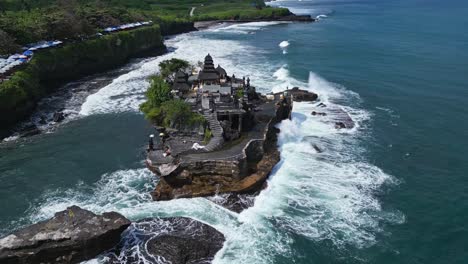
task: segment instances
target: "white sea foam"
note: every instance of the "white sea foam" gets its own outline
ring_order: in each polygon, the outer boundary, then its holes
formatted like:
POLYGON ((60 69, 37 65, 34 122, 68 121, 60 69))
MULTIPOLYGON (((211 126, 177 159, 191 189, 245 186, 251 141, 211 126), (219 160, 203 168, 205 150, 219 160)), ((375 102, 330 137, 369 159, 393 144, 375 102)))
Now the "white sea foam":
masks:
POLYGON ((321 15, 317 15, 316 18, 318 20, 325 18, 329 17, 328 16, 324 14, 319 14, 321 15))
POLYGON ((7 137, 3 139, 3 142, 10 142, 15 141, 21 137, 18 135, 13 135, 8 137, 7 137))
POLYGON ((209 29, 206 31, 211 32, 219 32, 231 34, 246 34, 253 33, 257 31, 262 30, 267 26, 270 26, 282 24, 287 24, 291 22, 283 21, 274 21, 272 22, 257 22, 245 23, 233 24, 215 28, 209 29))
MULTIPOLYGON (((239 214, 227 210, 206 199, 181 199, 164 202, 152 202, 148 194, 154 185, 154 177, 145 169, 119 171, 103 175, 102 179, 94 186, 80 186, 64 192, 47 194, 42 205, 31 213, 33 220, 43 219, 73 203, 96 212, 117 211, 134 220, 157 216, 185 216, 195 218, 220 230, 227 237, 224 247, 216 256, 214 263, 271 263, 279 256, 293 259, 296 253, 292 247, 293 237, 298 235, 310 241, 330 240, 335 247, 349 246, 366 247, 374 243, 382 221, 401 222, 405 219, 401 214, 383 211, 375 195, 385 183, 392 183, 395 179, 364 159, 365 150, 360 147, 360 139, 366 137, 365 125, 371 116, 368 112, 360 108, 358 95, 311 72, 307 82, 292 78, 287 65, 271 65, 261 48, 249 46, 240 41, 204 37, 204 34, 216 34, 220 31, 205 31, 178 36, 168 42, 170 46, 177 48, 175 52, 147 62, 138 69, 119 77, 111 84, 88 98, 81 111, 83 115, 124 111, 136 111, 148 84, 146 78, 156 72, 158 63, 162 60, 174 57, 186 59, 194 63, 201 59, 200 54, 211 53, 217 63, 238 76, 250 76, 253 84, 262 92, 279 91, 296 86, 318 92, 320 102, 326 104, 327 108, 321 108, 315 103, 295 103, 292 119, 283 121, 279 126, 281 130, 279 141, 281 152, 281 162, 275 168, 266 190, 257 197, 254 206, 239 214), (356 122, 356 127, 351 130, 335 130, 333 123, 334 116, 329 109, 342 109, 356 122), (325 116, 310 116, 312 110, 330 112, 325 116), (241 58, 235 54, 242 54, 241 58)), ((237 30, 233 27, 224 30, 237 30)))
POLYGON ((279 45, 279 47, 285 49, 283 48, 287 48, 290 44, 289 41, 282 41, 279 45))
POLYGON ((81 182, 73 188, 64 190, 55 190, 49 193, 45 193, 40 202, 42 206, 32 208, 30 214, 31 220, 35 222, 46 219, 54 215, 54 213, 63 210, 72 205, 77 205, 81 207, 92 211, 98 213, 109 211, 120 211, 126 208, 135 206, 151 199, 149 193, 154 187, 154 175, 146 169, 138 169, 136 170, 121 170, 104 174, 98 182, 90 186, 81 182))
POLYGON ((289 53, 287 52, 287 48, 288 48, 290 44, 289 41, 282 41, 279 45, 279 46, 282 50, 283 55, 284 54, 285 54, 289 53))
MULTIPOLYGON (((220 64, 231 74, 236 74, 236 76, 248 76, 253 80, 253 84, 258 86, 259 90, 269 90, 267 81, 265 83, 264 73, 254 65, 246 65, 246 67, 235 67, 243 60, 251 60, 262 54, 253 47, 245 46, 240 42, 233 40, 224 40, 204 38, 208 31, 180 35, 167 41, 167 45, 176 49, 175 51, 148 61, 143 64, 137 69, 132 71, 117 78, 110 84, 89 96, 81 108, 80 114, 85 115, 121 112, 130 111, 138 111, 138 107, 144 101, 144 93, 148 87, 149 83, 147 79, 158 72, 158 65, 161 61, 172 58, 182 58, 187 60, 194 64, 203 61, 204 56, 209 53, 214 57, 215 63, 220 64), (242 59, 235 54, 243 54, 242 59)), ((267 25, 279 24, 276 22, 258 22, 227 26, 216 30, 229 30, 229 28, 235 28, 245 30, 258 30, 267 25)))
MULTIPOLYGON (((292 240, 290 234, 300 235, 312 241, 330 240, 338 248, 345 246, 366 247, 375 243, 375 234, 381 231, 380 222, 385 221, 401 223, 405 217, 398 213, 383 212, 379 202, 374 195, 384 183, 394 183, 394 178, 361 158, 364 150, 357 145, 358 138, 365 132, 361 129, 363 125, 371 116, 367 111, 346 106, 338 105, 334 102, 354 101, 359 99, 357 94, 348 91, 325 80, 316 74, 310 73, 308 89, 320 91, 320 101, 326 104, 327 108, 318 108, 316 104, 304 103, 295 103, 291 120, 285 120, 279 126, 281 131, 279 139, 282 159, 269 181, 268 188, 257 197, 254 206, 239 215, 240 225, 233 236, 227 236, 227 241, 222 253, 218 254, 215 263, 271 263, 277 256, 290 257, 295 255, 294 249, 290 247, 292 240), (328 108, 339 108, 347 112, 356 122, 356 128, 345 132, 335 129, 332 122, 333 114, 317 117, 309 114, 314 110, 326 112, 328 108), (324 152, 319 153, 314 145, 324 152), (382 213, 387 217, 381 218, 382 213)), ((274 73, 278 81, 294 83, 299 81, 290 79, 286 66, 274 73)))

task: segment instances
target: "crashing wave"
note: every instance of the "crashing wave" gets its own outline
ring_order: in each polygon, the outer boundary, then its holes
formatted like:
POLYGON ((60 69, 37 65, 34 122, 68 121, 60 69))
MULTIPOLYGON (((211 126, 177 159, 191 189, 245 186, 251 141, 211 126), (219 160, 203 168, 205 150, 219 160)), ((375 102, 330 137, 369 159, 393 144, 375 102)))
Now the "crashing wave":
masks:
POLYGON ((324 14, 319 14, 321 15, 317 15, 316 18, 318 20, 320 20, 324 18, 327 18, 328 16, 324 14))

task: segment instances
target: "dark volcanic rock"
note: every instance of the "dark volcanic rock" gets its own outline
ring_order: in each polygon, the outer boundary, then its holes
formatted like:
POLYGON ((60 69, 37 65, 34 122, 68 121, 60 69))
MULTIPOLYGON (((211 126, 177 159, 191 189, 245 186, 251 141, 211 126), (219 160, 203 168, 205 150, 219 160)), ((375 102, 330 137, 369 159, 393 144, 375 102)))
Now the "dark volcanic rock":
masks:
POLYGON ((25 127, 19 132, 21 138, 22 137, 28 137, 36 135, 41 133, 41 132, 37 126, 33 124, 30 124, 25 127))
POLYGON ((225 240, 223 234, 210 226, 189 218, 177 217, 171 218, 158 218, 142 220, 132 224, 130 228, 125 232, 125 236, 121 243, 111 252, 101 258, 107 263, 170 263, 175 264, 184 263, 211 263, 215 255, 222 247, 225 240))
POLYGON ((317 100, 318 96, 318 95, 312 92, 306 90, 302 90, 297 87, 295 87, 287 91, 290 95, 292 95, 294 101, 301 102, 305 101, 306 102, 314 101, 317 100))
POLYGON ((313 22, 317 20, 313 18, 309 15, 300 15, 290 14, 292 15, 282 17, 277 20, 282 21, 288 21, 305 22, 313 22))
POLYGON ((346 126, 343 122, 339 121, 341 122, 336 122, 335 124, 335 128, 338 129, 342 129, 346 128, 346 126))
MULTIPOLYGON (((208 197, 209 200, 227 209, 237 213, 240 213, 246 209, 254 205, 255 198, 261 191, 257 191, 252 193, 246 194, 234 194, 236 193, 221 194, 216 196, 208 197)), ((266 182, 265 185, 266 188, 266 182)))
POLYGON ((15 232, 1 239, 0 240, 0 263, 4 264, 15 263, 76 263, 93 258, 104 251, 109 249, 116 245, 120 240, 121 233, 130 225, 130 221, 121 215, 115 212, 105 213, 100 216, 76 206, 72 206, 63 211, 56 213, 53 218, 30 226, 15 232))
POLYGON ((53 121, 58 123, 59 122, 63 121, 65 118, 65 117, 64 113, 60 112, 55 112, 53 116, 53 121))

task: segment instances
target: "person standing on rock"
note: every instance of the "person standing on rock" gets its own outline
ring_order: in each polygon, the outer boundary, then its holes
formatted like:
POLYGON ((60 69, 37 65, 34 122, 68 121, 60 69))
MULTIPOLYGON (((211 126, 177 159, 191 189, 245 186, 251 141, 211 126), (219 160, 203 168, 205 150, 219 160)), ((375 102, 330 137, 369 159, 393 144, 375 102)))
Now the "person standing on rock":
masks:
POLYGON ((149 137, 149 144, 148 151, 153 151, 154 149, 154 136, 152 133, 149 137))

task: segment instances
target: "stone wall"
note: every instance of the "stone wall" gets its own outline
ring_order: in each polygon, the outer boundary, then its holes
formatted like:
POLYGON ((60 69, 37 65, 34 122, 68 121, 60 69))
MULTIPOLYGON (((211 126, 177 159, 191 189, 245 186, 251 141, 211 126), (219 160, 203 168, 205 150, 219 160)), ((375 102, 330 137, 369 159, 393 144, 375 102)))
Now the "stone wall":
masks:
POLYGON ((278 103, 276 109, 275 116, 271 117, 265 131, 263 140, 251 140, 244 149, 242 155, 234 159, 204 160, 184 162, 180 163, 177 169, 170 174, 161 178, 155 190, 152 194, 154 200, 168 200, 176 198, 182 198, 214 195, 218 193, 237 193, 252 192, 257 190, 262 187, 269 174, 280 158, 279 152, 277 146, 277 136, 279 129, 275 127, 281 121, 290 117, 290 113, 292 109, 292 102, 287 99, 278 103))

